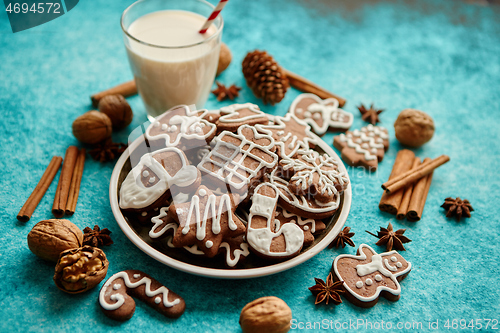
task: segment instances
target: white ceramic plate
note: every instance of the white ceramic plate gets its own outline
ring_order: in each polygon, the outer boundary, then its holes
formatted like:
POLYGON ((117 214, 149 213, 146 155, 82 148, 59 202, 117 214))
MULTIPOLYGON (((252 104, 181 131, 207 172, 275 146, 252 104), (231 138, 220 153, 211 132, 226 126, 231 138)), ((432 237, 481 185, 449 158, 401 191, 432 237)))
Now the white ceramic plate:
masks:
MULTIPOLYGON (((352 194, 351 183, 347 188, 341 198, 341 205, 334 217, 327 225, 325 231, 316 239, 314 243, 295 257, 285 261, 277 263, 267 263, 265 266, 239 269, 217 268, 205 267, 187 262, 191 260, 180 260, 172 257, 154 247, 144 239, 148 236, 143 236, 136 231, 127 221, 119 208, 118 199, 118 192, 120 175, 129 158, 130 153, 139 146, 143 139, 140 137, 132 143, 119 159, 116 164, 111 177, 110 186, 110 202, 113 213, 118 224, 124 233, 132 242, 136 246, 148 255, 162 263, 179 270, 193 274, 207 277, 237 279, 258 277, 265 276, 281 272, 296 266, 308 260, 320 252, 332 242, 342 229, 348 216, 351 206, 352 194)), ((318 137, 313 134, 318 143, 318 147, 326 153, 335 158, 339 161, 339 169, 347 174, 347 170, 341 160, 331 147, 318 137)))

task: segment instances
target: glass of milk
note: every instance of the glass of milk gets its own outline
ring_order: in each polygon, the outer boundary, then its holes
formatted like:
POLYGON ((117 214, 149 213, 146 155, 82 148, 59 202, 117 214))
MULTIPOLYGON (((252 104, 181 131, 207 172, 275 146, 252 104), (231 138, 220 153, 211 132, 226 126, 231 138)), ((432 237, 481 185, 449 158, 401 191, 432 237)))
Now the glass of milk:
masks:
POLYGON ((140 0, 133 4, 124 11, 121 21, 125 44, 130 64, 132 69, 139 93, 145 105, 149 118, 158 116, 167 110, 179 104, 194 105, 199 109, 203 107, 208 97, 215 77, 218 61, 223 25, 221 14, 216 18, 205 34, 200 34, 199 31, 215 7, 204 0, 140 0))

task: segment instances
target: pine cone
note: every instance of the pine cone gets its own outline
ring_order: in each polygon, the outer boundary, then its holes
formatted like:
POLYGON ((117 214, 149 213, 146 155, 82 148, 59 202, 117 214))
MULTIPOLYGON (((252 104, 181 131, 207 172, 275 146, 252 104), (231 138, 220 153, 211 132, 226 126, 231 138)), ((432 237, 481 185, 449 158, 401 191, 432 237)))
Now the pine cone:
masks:
POLYGON ((243 73, 247 83, 254 93, 257 98, 262 98, 265 104, 269 103, 272 105, 279 102, 283 99, 289 84, 287 79, 282 69, 271 56, 264 51, 255 50, 255 51, 248 53, 242 63, 243 73))

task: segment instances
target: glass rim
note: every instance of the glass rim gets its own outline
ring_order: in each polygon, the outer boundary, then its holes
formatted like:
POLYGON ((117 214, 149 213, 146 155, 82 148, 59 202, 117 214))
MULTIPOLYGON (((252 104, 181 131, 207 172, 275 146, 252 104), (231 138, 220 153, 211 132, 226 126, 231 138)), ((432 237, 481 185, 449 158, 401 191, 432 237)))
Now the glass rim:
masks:
MULTIPOLYGON (((196 43, 179 46, 165 46, 154 44, 149 43, 142 41, 135 37, 130 34, 124 26, 124 17, 134 6, 138 4, 150 0, 138 0, 126 8, 122 14, 120 21, 120 24, 123 32, 126 36, 143 45, 157 48, 168 49, 179 49, 188 48, 204 44, 219 36, 224 26, 224 22, 221 14, 220 13, 216 19, 220 19, 220 25, 215 33, 210 36, 202 41, 196 43)), ((204 0, 193 0, 197 2, 206 4, 213 9, 215 9, 215 6, 208 2, 204 0)))

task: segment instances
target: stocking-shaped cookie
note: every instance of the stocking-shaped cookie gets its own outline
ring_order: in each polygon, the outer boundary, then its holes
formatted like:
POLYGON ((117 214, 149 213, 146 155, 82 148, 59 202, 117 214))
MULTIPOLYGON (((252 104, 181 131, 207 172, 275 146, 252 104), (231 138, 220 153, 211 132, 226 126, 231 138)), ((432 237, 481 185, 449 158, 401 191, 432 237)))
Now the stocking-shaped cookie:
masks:
POLYGON ((353 115, 339 108, 339 102, 333 98, 329 98, 324 100, 313 94, 308 93, 300 95, 293 101, 289 111, 291 113, 311 126, 314 133, 320 136, 324 135, 328 129, 335 131, 345 131, 349 129, 353 121, 353 115))
POLYGON ((120 199, 119 204, 122 209, 127 210, 138 210, 147 211, 157 207, 163 206, 170 195, 182 190, 187 191, 197 188, 201 181, 201 175, 195 166, 190 165, 184 153, 180 149, 173 147, 167 147, 142 156, 140 161, 129 173, 121 185, 120 190, 120 199))
POLYGON ((234 213, 235 205, 231 194, 225 194, 218 196, 213 193, 205 186, 200 186, 195 195, 192 196, 190 202, 178 204, 174 203, 169 207, 168 215, 177 221, 179 225, 174 235, 173 242, 174 246, 179 247, 197 245, 198 249, 203 252, 206 256, 211 257, 215 256, 218 252, 220 245, 225 239, 244 234, 245 230, 245 226, 234 213))
POLYGON ((351 166, 361 166, 367 168, 371 171, 375 171, 378 167, 378 163, 383 160, 384 154, 388 149, 389 145, 388 137, 388 133, 385 128, 369 124, 359 130, 349 131, 344 134, 341 134, 335 137, 333 144, 341 153, 341 158, 351 166))
POLYGON ((281 226, 279 221, 275 219, 275 213, 278 201, 279 191, 275 186, 269 183, 261 183, 255 190, 252 199, 252 203, 248 219, 246 236, 250 248, 258 255, 266 258, 277 259, 284 259, 292 257, 298 254, 302 248, 304 240, 304 234, 301 228, 294 223, 285 223, 281 226))
POLYGON ((368 245, 362 244, 358 249, 356 256, 346 254, 337 256, 334 261, 332 269, 337 279, 344 282, 344 286, 347 292, 346 297, 354 304, 361 307, 370 307, 376 304, 381 295, 389 300, 394 301, 400 299, 401 287, 399 283, 411 270, 411 264, 404 259, 398 252, 392 251, 378 254, 368 245))

